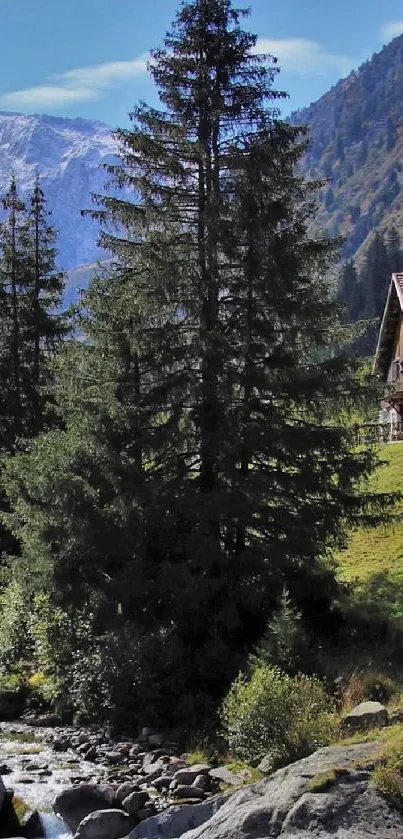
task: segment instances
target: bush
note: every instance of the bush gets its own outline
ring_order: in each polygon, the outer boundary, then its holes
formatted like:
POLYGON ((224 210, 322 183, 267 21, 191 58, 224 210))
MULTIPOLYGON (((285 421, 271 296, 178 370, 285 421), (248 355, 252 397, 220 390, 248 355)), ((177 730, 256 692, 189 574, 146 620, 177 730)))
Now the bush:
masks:
POLYGON ((401 810, 403 809, 403 778, 399 767, 388 765, 380 766, 376 767, 372 775, 372 782, 376 789, 386 797, 396 807, 401 810))
POLYGON ((397 693, 398 689, 396 682, 390 677, 378 672, 370 671, 365 673, 354 673, 350 678, 344 694, 344 704, 348 707, 356 705, 366 700, 377 701, 383 703, 389 702, 393 696, 397 693))
POLYGON ((223 704, 222 719, 230 748, 240 757, 255 766, 263 757, 268 756, 272 769, 306 756, 321 746, 328 744, 336 734, 337 724, 333 711, 333 707, 321 681, 313 677, 302 676, 290 677, 276 668, 261 665, 255 667, 249 680, 240 675, 233 684, 223 704))
POLYGON ((12 580, 8 585, 2 586, 0 596, 0 616, 1 626, 0 649, 0 672, 5 673, 18 673, 33 658, 33 644, 30 632, 29 620, 30 610, 30 601, 24 586, 12 580))

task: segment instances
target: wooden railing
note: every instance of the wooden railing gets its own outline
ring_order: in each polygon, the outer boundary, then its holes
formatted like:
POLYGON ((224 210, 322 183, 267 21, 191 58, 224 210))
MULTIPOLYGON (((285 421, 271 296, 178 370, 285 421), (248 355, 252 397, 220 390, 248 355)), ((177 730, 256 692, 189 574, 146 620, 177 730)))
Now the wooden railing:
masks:
POLYGON ((388 443, 403 440, 403 422, 397 422, 391 423, 369 423, 357 426, 356 433, 356 440, 358 444, 388 443))

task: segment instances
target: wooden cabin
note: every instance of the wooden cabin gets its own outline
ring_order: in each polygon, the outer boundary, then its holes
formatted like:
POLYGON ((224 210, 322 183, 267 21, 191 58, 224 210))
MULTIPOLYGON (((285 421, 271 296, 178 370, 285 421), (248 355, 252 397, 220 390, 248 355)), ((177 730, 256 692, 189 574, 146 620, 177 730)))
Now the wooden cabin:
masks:
POLYGON ((381 324, 373 369, 374 374, 385 384, 385 399, 382 407, 384 415, 392 425, 401 428, 403 420, 403 273, 393 273, 391 279, 386 304, 381 324))

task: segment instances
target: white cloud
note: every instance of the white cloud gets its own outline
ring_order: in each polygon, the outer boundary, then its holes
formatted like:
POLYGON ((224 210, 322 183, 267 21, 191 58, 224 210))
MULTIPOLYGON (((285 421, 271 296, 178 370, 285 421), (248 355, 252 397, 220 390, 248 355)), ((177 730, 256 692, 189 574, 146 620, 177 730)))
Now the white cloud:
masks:
POLYGON ((103 91, 117 86, 119 83, 145 74, 147 70, 147 56, 141 57, 126 61, 116 61, 92 66, 73 69, 60 74, 49 77, 49 82, 42 85, 9 92, 0 95, 0 107, 12 108, 27 107, 55 107, 76 102, 92 100, 99 98, 103 91))
POLYGON ((0 106, 7 108, 31 107, 35 108, 40 107, 49 107, 89 100, 95 98, 99 93, 95 91, 84 87, 75 89, 71 89, 59 86, 43 85, 10 92, 0 96, 0 106))
POLYGON ((68 84, 80 87, 83 85, 93 89, 104 89, 114 86, 121 81, 133 78, 147 73, 147 57, 124 61, 118 61, 87 67, 70 70, 58 77, 62 81, 68 84))
POLYGON ((357 59, 341 54, 327 52, 322 45, 315 41, 300 38, 278 39, 271 39, 259 38, 253 52, 269 53, 278 58, 279 64, 284 72, 296 73, 302 75, 312 75, 321 76, 326 75, 330 72, 336 72, 341 76, 348 75, 357 64, 357 59))
POLYGON ((393 21, 383 24, 381 28, 381 36, 384 41, 388 42, 399 35, 403 34, 403 20, 393 21))

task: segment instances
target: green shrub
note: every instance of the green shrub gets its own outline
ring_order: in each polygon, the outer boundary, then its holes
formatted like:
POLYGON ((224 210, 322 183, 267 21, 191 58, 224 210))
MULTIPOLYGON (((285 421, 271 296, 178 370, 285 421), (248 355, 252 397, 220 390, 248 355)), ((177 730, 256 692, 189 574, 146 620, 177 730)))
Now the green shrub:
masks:
POLYGON ((403 778, 400 770, 398 766, 388 765, 378 765, 372 774, 372 782, 376 789, 388 798, 393 805, 399 809, 403 809, 403 778))
POLYGON ((344 695, 344 704, 348 707, 354 706, 366 700, 377 701, 383 703, 389 702, 393 696, 397 694, 398 688, 397 684, 391 677, 379 672, 370 671, 354 673, 349 680, 344 695))
POLYGON ((337 722, 333 713, 333 707, 321 681, 317 678, 304 676, 290 677, 276 668, 261 665, 255 667, 249 680, 240 675, 233 684, 223 704, 222 719, 230 748, 243 759, 255 766, 266 755, 272 769, 308 755, 318 747, 328 744, 336 734, 337 722))
POLYGON ((13 580, 7 584, 1 587, 0 600, 0 618, 1 626, 0 649, 0 672, 5 673, 18 673, 33 656, 33 645, 29 625, 30 603, 24 586, 13 580))

